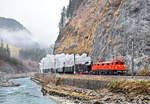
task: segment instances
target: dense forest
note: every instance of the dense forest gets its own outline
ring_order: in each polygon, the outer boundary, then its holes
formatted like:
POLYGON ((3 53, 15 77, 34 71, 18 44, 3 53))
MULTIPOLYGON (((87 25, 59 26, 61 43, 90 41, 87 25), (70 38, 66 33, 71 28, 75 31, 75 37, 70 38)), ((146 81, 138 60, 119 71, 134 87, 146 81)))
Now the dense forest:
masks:
POLYGON ((40 48, 26 49, 21 49, 19 52, 19 57, 25 60, 30 60, 38 62, 42 59, 40 58, 42 58, 46 56, 46 54, 52 54, 53 53, 54 45, 53 44, 49 46, 49 48, 40 49, 40 48))
POLYGON ((47 54, 47 51, 44 49, 40 49, 37 48, 33 49, 24 49, 20 50, 19 55, 19 57, 25 60, 39 61, 39 60, 47 54))

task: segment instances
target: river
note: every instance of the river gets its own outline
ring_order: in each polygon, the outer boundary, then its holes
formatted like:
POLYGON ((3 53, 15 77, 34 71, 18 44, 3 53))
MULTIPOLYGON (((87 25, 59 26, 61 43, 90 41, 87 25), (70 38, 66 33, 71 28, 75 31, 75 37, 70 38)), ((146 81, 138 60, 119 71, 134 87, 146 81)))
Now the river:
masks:
POLYGON ((61 104, 47 97, 43 96, 41 92, 40 91, 40 86, 37 85, 28 78, 21 78, 19 79, 15 79, 11 80, 11 81, 21 84, 21 86, 17 87, 10 87, 0 88, 0 104, 61 104))

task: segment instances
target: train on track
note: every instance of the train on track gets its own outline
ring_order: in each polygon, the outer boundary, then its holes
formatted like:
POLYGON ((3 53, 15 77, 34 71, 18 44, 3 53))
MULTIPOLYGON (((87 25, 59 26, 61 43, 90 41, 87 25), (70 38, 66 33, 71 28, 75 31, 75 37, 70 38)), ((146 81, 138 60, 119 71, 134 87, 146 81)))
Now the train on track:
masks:
POLYGON ((101 74, 125 74, 127 70, 126 69, 125 62, 120 60, 116 60, 118 59, 111 61, 105 61, 107 62, 101 61, 96 61, 96 63, 92 64, 92 69, 91 67, 92 72, 95 72, 93 73, 98 75, 101 74))
POLYGON ((63 54, 59 54, 57 55, 48 55, 41 60, 39 64, 39 66, 41 73, 49 73, 70 74, 85 74, 83 75, 92 74, 96 75, 105 74, 103 75, 110 74, 125 74, 127 71, 125 64, 125 62, 118 59, 110 61, 95 61, 95 62, 91 60, 92 59, 85 54, 79 55, 70 54, 72 55, 66 54, 68 55, 63 54))

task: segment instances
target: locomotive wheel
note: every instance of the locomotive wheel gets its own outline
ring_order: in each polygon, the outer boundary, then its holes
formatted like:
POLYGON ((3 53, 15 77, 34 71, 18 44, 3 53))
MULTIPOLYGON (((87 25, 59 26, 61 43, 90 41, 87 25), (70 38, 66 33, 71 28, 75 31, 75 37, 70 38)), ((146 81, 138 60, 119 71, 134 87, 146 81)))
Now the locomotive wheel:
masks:
POLYGON ((118 71, 113 71, 113 75, 118 75, 118 71))
POLYGON ((98 75, 101 75, 101 71, 98 71, 98 75))
POLYGON ((102 75, 102 71, 101 70, 99 74, 102 75))
POLYGON ((105 70, 104 75, 107 75, 107 71, 106 72, 105 70))
POLYGON ((110 69, 109 74, 110 75, 112 75, 112 71, 110 69))
POLYGON ((109 71, 107 71, 107 75, 109 75, 109 71))

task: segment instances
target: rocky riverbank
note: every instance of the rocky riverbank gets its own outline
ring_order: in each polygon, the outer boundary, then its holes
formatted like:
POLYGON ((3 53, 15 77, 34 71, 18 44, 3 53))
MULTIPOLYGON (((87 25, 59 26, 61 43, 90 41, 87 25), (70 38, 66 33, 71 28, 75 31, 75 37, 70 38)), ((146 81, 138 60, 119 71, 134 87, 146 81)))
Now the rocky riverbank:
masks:
POLYGON ((36 73, 29 73, 15 74, 10 74, 0 73, 0 88, 3 87, 13 87, 20 86, 20 84, 12 82, 13 81, 8 81, 11 79, 23 78, 31 76, 32 76, 36 73))
POLYGON ((69 100, 75 104, 149 104, 150 102, 150 96, 148 95, 141 95, 139 94, 137 95, 133 93, 129 94, 125 94, 121 92, 116 92, 118 93, 113 92, 108 89, 99 90, 95 91, 93 90, 85 89, 69 86, 50 86, 50 85, 46 87, 43 87, 42 91, 44 95, 48 95, 52 96, 61 97, 61 98, 69 100))
POLYGON ((61 103, 62 104, 76 104, 74 102, 76 101, 69 99, 68 99, 64 97, 56 96, 51 95, 47 94, 46 97, 47 95, 50 99, 54 99, 53 100, 61 103))
MULTIPOLYGON (((109 83, 107 87, 102 89, 95 89, 97 90, 91 89, 81 88, 74 86, 67 85, 67 83, 63 83, 65 79, 61 79, 64 77, 51 75, 43 75, 42 77, 38 76, 34 77, 31 79, 37 83, 42 85, 42 89, 41 90, 44 96, 45 95, 57 97, 60 97, 61 99, 68 100, 72 102, 71 104, 150 104, 150 85, 150 81, 148 80, 134 80, 128 79, 130 80, 124 79, 120 80, 116 79, 103 79, 109 81, 109 83)), ((85 81, 85 76, 84 77, 83 75, 82 80, 85 81)), ((79 78, 74 76, 75 80, 79 78)), ((96 80, 102 80, 102 78, 100 78, 96 80)), ((95 87, 91 87, 89 88, 93 88, 95 87)), ((93 86, 95 86, 94 83, 93 86)), ((97 83, 98 84, 101 82, 97 83)))
POLYGON ((0 82, 0 88, 3 87, 13 87, 20 86, 20 84, 12 82, 0 82))

